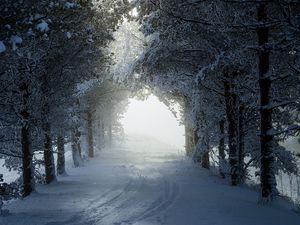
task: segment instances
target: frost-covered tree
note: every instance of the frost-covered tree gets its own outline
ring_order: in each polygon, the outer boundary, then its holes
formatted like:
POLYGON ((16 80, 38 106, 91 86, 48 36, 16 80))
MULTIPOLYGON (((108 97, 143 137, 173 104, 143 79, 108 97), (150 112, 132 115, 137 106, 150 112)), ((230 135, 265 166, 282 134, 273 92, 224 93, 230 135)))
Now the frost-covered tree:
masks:
MULTIPOLYGON (((260 167, 262 193, 262 199, 269 199, 276 194, 276 186, 275 175, 279 165, 296 172, 294 160, 286 161, 282 159, 282 148, 278 148, 278 143, 290 135, 296 135, 299 131, 298 119, 299 111, 299 93, 293 92, 299 88, 299 81, 296 77, 299 71, 297 68, 299 36, 299 3, 287 1, 270 2, 250 1, 166 1, 137 1, 136 6, 139 11, 139 18, 144 34, 153 36, 153 40, 140 59, 137 70, 140 74, 141 80, 145 85, 158 88, 163 92, 176 91, 185 96, 191 96, 189 106, 190 114, 198 142, 195 149, 196 155, 205 156, 206 149, 210 149, 214 146, 219 146, 219 167, 224 159, 224 148, 228 145, 228 152, 229 170, 220 173, 229 173, 233 186, 243 181, 247 175, 247 169, 250 165, 260 167), (220 130, 220 135, 214 135, 216 130, 220 130), (244 161, 247 155, 251 160, 244 161), (291 119, 286 119, 285 114, 291 119)), ((293 158, 291 154, 287 152, 285 159, 293 158)))
MULTIPOLYGON (((102 69, 109 63, 109 55, 105 49, 112 38, 112 32, 117 28, 123 12, 126 12, 126 2, 117 1, 50 1, 4 1, 0 2, 1 16, 1 21, 7 21, 0 24, 1 28, 0 36, 1 44, 1 79, 6 83, 1 83, 3 106, 3 119, 5 126, 0 130, 6 141, 1 143, 3 147, 2 154, 6 155, 8 166, 12 166, 11 157, 19 158, 23 163, 22 170, 23 178, 23 196, 27 196, 34 189, 34 163, 33 158, 36 151, 43 149, 45 172, 45 180, 47 184, 55 179, 55 169, 53 157, 53 137, 60 135, 60 140, 68 136, 68 132, 71 128, 73 112, 77 112, 74 103, 78 93, 78 84, 91 79, 100 78, 102 69)), ((15 169, 19 167, 20 160, 13 160, 15 169)), ((61 162, 63 162, 63 155, 61 154, 61 162)))

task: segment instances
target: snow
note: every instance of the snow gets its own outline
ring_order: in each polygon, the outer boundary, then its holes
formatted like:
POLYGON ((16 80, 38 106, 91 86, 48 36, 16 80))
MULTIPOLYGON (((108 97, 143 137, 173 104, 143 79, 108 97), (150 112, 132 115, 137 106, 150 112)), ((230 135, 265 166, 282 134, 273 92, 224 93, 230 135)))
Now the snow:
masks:
POLYGON ((161 144, 158 149, 158 143, 151 145, 144 140, 130 138, 125 145, 121 145, 101 152, 97 152, 96 158, 88 161, 82 168, 72 168, 70 159, 67 163, 67 170, 68 176, 59 177, 58 181, 50 185, 39 185, 36 192, 24 200, 15 200, 4 207, 10 210, 10 215, 0 218, 0 225, 89 225, 93 224, 106 225, 119 224, 146 225, 156 225, 160 224, 169 225, 256 225, 280 225, 284 224, 293 225, 299 224, 300 215, 292 211, 292 206, 280 199, 269 205, 258 205, 258 193, 246 187, 233 187, 228 185, 226 181, 220 179, 209 172, 194 164, 181 153, 161 144), (144 150, 139 149, 143 144, 144 150))
POLYGON ((47 22, 43 20, 38 24, 37 24, 36 28, 41 32, 48 32, 49 30, 49 26, 47 22))
POLYGON ((10 40, 12 44, 12 48, 14 52, 17 48, 17 45, 22 43, 23 41, 21 37, 17 35, 12 35, 10 39, 10 40))
POLYGON ((32 29, 33 28, 29 28, 26 34, 29 36, 34 36, 35 35, 32 29))
POLYGON ((6 51, 6 47, 2 41, 0 41, 0 53, 2 53, 6 51))
POLYGON ((38 13, 34 15, 34 20, 38 20, 44 17, 45 17, 45 15, 39 14, 38 13))
POLYGON ((10 183, 16 180, 19 176, 18 172, 13 170, 9 171, 4 165, 4 159, 0 159, 0 174, 3 174, 3 178, 5 183, 10 183))
POLYGON ((66 32, 66 36, 69 40, 72 36, 73 35, 69 32, 66 32))
POLYGON ((286 140, 282 143, 280 144, 283 146, 288 150, 293 152, 296 153, 300 154, 300 135, 299 135, 295 137, 291 137, 286 140))
POLYGON ((68 9, 73 9, 78 7, 78 4, 77 4, 73 2, 66 2, 65 4, 65 8, 68 9))
MULTIPOLYGON (((123 81, 133 72, 134 66, 136 62, 140 57, 144 50, 149 40, 146 38, 144 36, 139 29, 139 25, 138 22, 130 21, 125 20, 121 25, 117 32, 114 33, 114 42, 110 43, 110 48, 115 58, 115 64, 112 68, 112 72, 116 80, 123 81)), ((138 79, 138 77, 135 78, 138 79)))

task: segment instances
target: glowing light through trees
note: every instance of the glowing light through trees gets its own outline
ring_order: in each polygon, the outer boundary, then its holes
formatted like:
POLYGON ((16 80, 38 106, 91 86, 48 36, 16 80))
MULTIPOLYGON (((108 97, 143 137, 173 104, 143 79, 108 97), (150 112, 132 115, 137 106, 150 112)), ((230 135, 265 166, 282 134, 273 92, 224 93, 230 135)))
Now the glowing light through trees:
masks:
POLYGON ((122 123, 124 126, 125 133, 129 135, 141 135, 150 136, 161 141, 180 149, 184 147, 184 127, 180 125, 176 118, 174 116, 163 103, 159 101, 157 97, 152 95, 144 101, 139 100, 135 99, 130 99, 128 110, 125 114, 123 120, 122 118, 122 123))

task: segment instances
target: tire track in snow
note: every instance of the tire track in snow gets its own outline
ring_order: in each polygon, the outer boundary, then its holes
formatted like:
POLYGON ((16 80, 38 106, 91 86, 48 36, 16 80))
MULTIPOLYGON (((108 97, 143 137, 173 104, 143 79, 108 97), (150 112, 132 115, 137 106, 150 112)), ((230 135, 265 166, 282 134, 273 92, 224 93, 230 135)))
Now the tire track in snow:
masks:
POLYGON ((155 204, 151 206, 143 212, 143 214, 137 218, 134 219, 134 223, 140 221, 150 218, 159 214, 160 214, 165 211, 170 207, 171 207, 176 200, 179 195, 179 186, 175 183, 168 183, 169 189, 168 197, 158 205, 155 205, 155 204))
MULTIPOLYGON (((125 188, 123 193, 121 194, 123 195, 118 198, 114 199, 114 201, 107 202, 99 207, 95 208, 94 210, 94 214, 93 216, 89 216, 91 224, 114 224, 110 222, 112 220, 118 219, 121 213, 122 215, 123 210, 131 206, 132 206, 131 202, 133 198, 138 194, 136 193, 141 192, 141 191, 145 185, 145 179, 140 170, 134 166, 132 165, 129 167, 135 178, 132 178, 132 183, 125 188), (106 221, 110 221, 108 222, 104 222, 106 221)), ((85 222, 81 225, 86 224, 85 222)))
MULTIPOLYGON (((66 221, 60 221, 47 223, 47 225, 101 225, 127 225, 134 224, 141 221, 158 216, 165 212, 170 207, 171 207, 176 200, 179 194, 179 185, 165 178, 162 179, 154 189, 154 193, 157 191, 163 190, 163 192, 156 200, 151 202, 150 205, 145 207, 145 203, 139 203, 141 208, 136 207, 137 202, 141 201, 140 196, 143 196, 144 187, 147 187, 147 183, 152 183, 152 179, 147 178, 149 171, 145 172, 133 166, 128 167, 134 175, 134 178, 130 178, 130 180, 123 189, 116 194, 110 194, 111 191, 107 191, 103 194, 90 202, 86 208, 66 221), (134 204, 135 208, 131 209, 134 204), (103 199, 107 199, 104 202, 103 199)), ((158 173, 156 169, 151 169, 153 170, 152 174, 158 173)))
POLYGON ((158 216, 162 214, 175 203, 176 200, 179 195, 180 191, 178 184, 171 182, 168 180, 164 179, 163 184, 164 182, 164 196, 161 196, 153 202, 152 203, 149 207, 145 209, 137 215, 131 217, 127 219, 120 222, 117 222, 113 224, 115 225, 127 225, 134 224, 140 221, 141 221, 158 216))
POLYGON ((100 205, 95 207, 91 210, 86 212, 87 217, 83 218, 86 220, 81 224, 86 224, 87 220, 88 221, 92 224, 103 224, 103 219, 105 219, 108 217, 116 217, 116 212, 119 212, 120 209, 127 206, 130 201, 130 199, 134 197, 136 194, 138 192, 143 188, 144 184, 144 179, 134 179, 130 184, 130 185, 126 187, 122 193, 115 198, 100 205))
POLYGON ((116 194, 110 192, 112 192, 111 190, 107 190, 106 192, 90 202, 86 208, 70 218, 64 221, 55 221, 47 223, 46 225, 70 225, 79 224, 77 225, 83 224, 85 225, 94 224, 93 221, 89 220, 86 216, 92 212, 94 212, 98 209, 110 204, 111 204, 116 201, 128 192, 128 189, 133 185, 134 181, 133 179, 130 179, 130 181, 126 183, 126 186, 116 194), (104 202, 101 200, 106 199, 104 202))
MULTIPOLYGON (((132 205, 137 205, 137 200, 141 200, 137 194, 142 194, 145 190, 140 187, 125 201, 121 204, 110 211, 110 213, 102 217, 97 219, 93 224, 110 225, 127 225, 134 224, 140 221, 148 219, 153 217, 158 216, 165 212, 167 209, 173 205, 179 195, 180 191, 178 184, 169 180, 170 179, 163 178, 159 184, 153 192, 163 190, 163 194, 159 196, 156 200, 151 203, 149 207, 143 207, 143 210, 136 210, 137 208, 130 210, 130 214, 126 214, 126 209, 132 207, 132 205)), ((138 169, 134 166, 133 166, 141 180, 143 178, 142 187, 147 187, 147 182, 152 183, 152 179, 149 179, 149 175, 151 178, 151 174, 146 173, 142 170, 138 169)), ((161 173, 156 169, 151 169, 153 174, 161 173)))

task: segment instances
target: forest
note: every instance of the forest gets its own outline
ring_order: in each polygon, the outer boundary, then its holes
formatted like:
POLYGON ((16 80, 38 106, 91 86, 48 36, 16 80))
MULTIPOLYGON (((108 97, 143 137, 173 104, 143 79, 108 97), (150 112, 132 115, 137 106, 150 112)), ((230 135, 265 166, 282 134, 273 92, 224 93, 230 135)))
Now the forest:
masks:
MULTIPOLYGON (((69 152, 72 171, 85 171, 85 167, 99 158, 103 167, 109 161, 104 157, 127 157, 125 153, 113 151, 116 142, 124 137, 124 130, 120 121, 127 109, 130 98, 146 99, 153 94, 174 114, 185 131, 184 165, 195 173, 201 173, 205 180, 212 176, 225 184, 224 189, 230 191, 230 196, 240 196, 241 188, 250 189, 255 193, 252 208, 258 211, 259 207, 272 207, 279 199, 291 205, 293 213, 291 225, 300 221, 300 24, 300 0, 85 0, 0 0, 0 225, 23 224, 9 218, 15 216, 9 205, 35 197, 41 188, 51 189, 63 179, 72 177, 68 171, 69 152), (13 181, 7 181, 5 174, 13 171, 17 174, 13 181), (189 167, 196 166, 195 172, 189 167)), ((75 219, 57 223, 29 222, 24 224, 141 224, 142 219, 154 218, 161 208, 166 210, 176 204, 174 198, 158 206, 139 215, 113 223, 104 216, 92 221, 87 219, 77 223, 75 219)), ((218 223, 201 221, 188 222, 157 222, 148 224, 249 224, 241 221, 218 223)), ((185 191, 178 180, 168 183, 170 189, 166 196, 185 191)), ((131 214, 117 211, 127 208, 119 202, 110 215, 131 214)), ((268 223, 266 218, 256 224, 277 224, 275 219, 268 223)), ((196 182, 200 178, 194 175, 192 180, 196 182)), ((186 199, 182 204, 189 204, 190 199, 186 199)))

